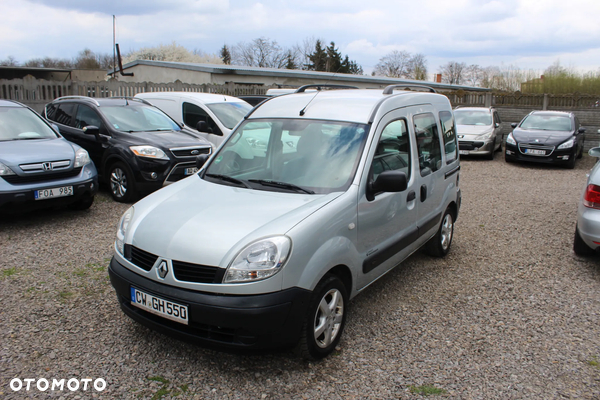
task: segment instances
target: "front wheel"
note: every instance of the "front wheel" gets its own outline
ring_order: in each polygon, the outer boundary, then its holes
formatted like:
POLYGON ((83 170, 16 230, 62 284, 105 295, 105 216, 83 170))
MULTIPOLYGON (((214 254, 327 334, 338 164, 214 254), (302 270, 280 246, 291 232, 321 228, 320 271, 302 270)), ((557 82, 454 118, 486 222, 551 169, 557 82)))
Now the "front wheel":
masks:
POLYGON ((301 338, 297 348, 298 354, 303 358, 311 360, 316 360, 321 359, 330 354, 335 348, 339 342, 345 325, 346 317, 346 305, 348 302, 348 297, 346 288, 341 280, 336 275, 326 275, 320 283, 316 287, 311 298, 306 318, 303 325, 301 338))
POLYGON ((444 257, 449 251, 452 242, 454 223, 454 218, 452 210, 449 207, 445 212, 441 223, 437 233, 426 245, 426 252, 433 257, 444 257))
POLYGON ((134 201, 137 196, 133 175, 129 168, 124 163, 118 162, 111 165, 109 171, 107 179, 113 199, 118 202, 128 203, 134 201))

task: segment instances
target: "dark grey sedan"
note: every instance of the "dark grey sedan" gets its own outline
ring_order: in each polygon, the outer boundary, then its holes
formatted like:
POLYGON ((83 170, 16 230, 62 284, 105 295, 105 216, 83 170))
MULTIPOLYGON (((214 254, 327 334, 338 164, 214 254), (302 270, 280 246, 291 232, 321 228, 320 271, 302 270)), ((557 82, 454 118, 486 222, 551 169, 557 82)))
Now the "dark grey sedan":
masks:
POLYGON ((29 107, 14 101, 0 100, 0 212, 48 207, 49 206, 67 205, 75 209, 85 209, 91 206, 98 189, 98 178, 96 169, 87 151, 63 138, 41 117, 29 107))

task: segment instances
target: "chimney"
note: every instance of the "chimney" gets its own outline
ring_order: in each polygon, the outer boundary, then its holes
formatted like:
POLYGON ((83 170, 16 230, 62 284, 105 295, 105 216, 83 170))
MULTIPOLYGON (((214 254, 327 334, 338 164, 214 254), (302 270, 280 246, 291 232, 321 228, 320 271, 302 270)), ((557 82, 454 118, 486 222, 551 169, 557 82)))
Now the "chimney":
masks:
POLYGON ((435 82, 437 83, 441 83, 442 81, 442 74, 436 74, 435 77, 435 82))

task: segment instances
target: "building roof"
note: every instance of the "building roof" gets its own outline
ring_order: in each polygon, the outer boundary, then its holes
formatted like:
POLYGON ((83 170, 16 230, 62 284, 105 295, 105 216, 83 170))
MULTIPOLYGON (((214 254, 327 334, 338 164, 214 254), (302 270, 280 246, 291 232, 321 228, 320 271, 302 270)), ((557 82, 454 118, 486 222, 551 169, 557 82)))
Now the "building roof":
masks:
MULTIPOLYGON (((137 60, 123 65, 123 70, 139 65, 143 65, 163 68, 180 69, 191 71, 195 71, 213 74, 280 77, 281 78, 312 79, 325 79, 328 83, 345 82, 353 82, 365 84, 371 84, 378 87, 382 85, 385 86, 392 84, 423 85, 429 86, 439 90, 459 90, 487 92, 491 89, 461 85, 454 85, 442 83, 375 76, 346 74, 326 72, 253 67, 221 64, 212 64, 190 63, 163 61, 137 60)), ((112 71, 108 73, 112 76, 112 71)))

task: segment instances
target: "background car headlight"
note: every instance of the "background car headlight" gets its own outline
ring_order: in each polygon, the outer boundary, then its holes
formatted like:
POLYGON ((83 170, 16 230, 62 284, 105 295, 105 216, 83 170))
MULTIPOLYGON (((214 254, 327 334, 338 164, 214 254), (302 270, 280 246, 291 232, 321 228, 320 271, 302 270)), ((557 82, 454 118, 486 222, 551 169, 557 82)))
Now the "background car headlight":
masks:
POLYGON ((135 155, 141 157, 151 158, 158 159, 163 159, 168 160, 169 158, 164 151, 156 147, 147 145, 141 145, 139 146, 131 146, 130 148, 135 155))
POLYGON ((225 283, 235 283, 255 281, 265 279, 274 275, 281 270, 287 259, 291 248, 291 240, 285 236, 277 236, 258 241, 247 246, 241 251, 238 254, 228 268, 223 281, 225 283))
POLYGON ((507 136, 506 141, 507 144, 515 145, 517 144, 516 141, 513 136, 512 132, 507 136))
POLYGON ((81 167, 90 163, 91 161, 89 154, 85 149, 80 148, 76 151, 75 156, 74 168, 76 168, 81 167))
POLYGON ((118 251, 121 255, 124 255, 124 243, 127 232, 127 230, 133 217, 134 211, 133 205, 122 216, 118 226, 116 242, 116 247, 118 251))
POLYGON ((492 135, 493 133, 493 129, 490 129, 490 130, 483 133, 477 136, 478 139, 485 140, 489 139, 492 135))
POLYGON ((573 138, 572 138, 558 146, 558 149, 565 149, 572 148, 574 144, 575 139, 573 138))
POLYGON ((9 167, 2 163, 0 163, 0 176, 2 176, 15 175, 14 171, 12 171, 9 167))

